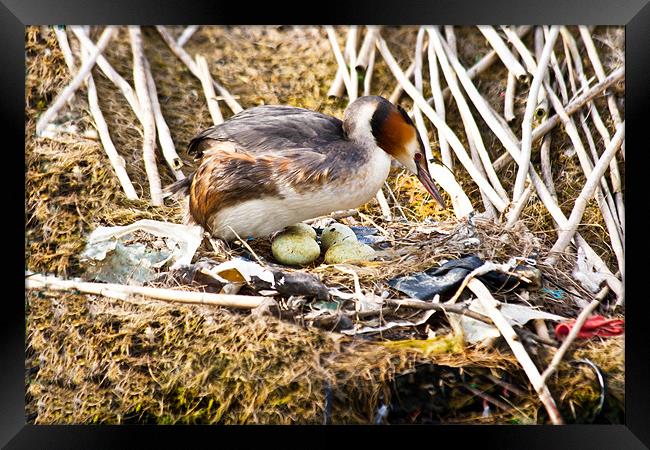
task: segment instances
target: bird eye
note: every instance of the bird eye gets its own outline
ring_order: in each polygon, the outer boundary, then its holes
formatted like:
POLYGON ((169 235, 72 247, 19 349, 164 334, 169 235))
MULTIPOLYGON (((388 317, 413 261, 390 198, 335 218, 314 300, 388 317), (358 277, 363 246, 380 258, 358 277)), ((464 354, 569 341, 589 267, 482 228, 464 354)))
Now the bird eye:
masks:
POLYGON ((414 157, 415 161, 420 161, 422 159, 422 155, 420 153, 416 153, 414 157))

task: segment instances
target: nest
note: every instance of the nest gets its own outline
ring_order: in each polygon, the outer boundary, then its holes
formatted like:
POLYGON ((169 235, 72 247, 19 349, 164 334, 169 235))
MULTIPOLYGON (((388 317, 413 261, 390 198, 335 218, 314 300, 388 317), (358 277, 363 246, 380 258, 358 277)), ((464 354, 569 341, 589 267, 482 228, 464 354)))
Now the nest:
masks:
MULTIPOLYGON (((125 301, 75 293, 53 293, 26 291, 27 339, 27 414, 30 423, 369 423, 387 420, 377 412, 390 405, 391 423, 544 423, 543 408, 511 353, 502 345, 480 347, 463 345, 440 320, 408 330, 393 330, 376 337, 350 337, 269 316, 259 316, 206 307, 175 305, 135 298, 125 301), (485 395, 502 400, 485 415, 485 395), (428 336, 427 326, 438 326, 436 337, 428 336)), ((26 27, 26 269, 69 277, 82 275, 83 266, 78 257, 85 245, 85 236, 99 225, 125 225, 141 219, 181 222, 180 205, 151 206, 146 200, 127 201, 87 114, 85 88, 80 89, 57 122, 70 130, 52 139, 34 137, 35 120, 71 79, 52 31, 46 27, 26 27)), ((553 221, 533 194, 518 225, 510 230, 478 218, 473 225, 479 242, 469 249, 454 233, 469 226, 440 211, 414 177, 396 169, 388 180, 396 201, 392 213, 407 220, 384 222, 374 199, 362 208, 360 218, 342 220, 351 225, 380 226, 394 245, 379 260, 354 267, 364 291, 397 295, 385 283, 391 278, 424 270, 469 252, 495 262, 546 254, 556 236, 553 221), (425 217, 450 234, 432 233, 422 226, 425 217)), ((337 68, 323 29, 312 27, 204 27, 185 46, 189 53, 206 55, 214 76, 231 91, 244 107, 277 103, 306 107, 341 117, 345 104, 325 94, 337 68)), ((151 65, 163 111, 178 150, 183 149, 195 133, 212 124, 198 82, 176 59, 153 29, 144 28, 145 49, 151 65)), ((148 187, 142 156, 142 136, 135 115, 110 82, 94 70, 99 99, 113 139, 139 195, 147 199, 148 187)), ((549 383, 564 415, 576 422, 592 421, 600 396, 592 371, 564 364, 549 383)), ((578 344, 572 359, 590 359, 609 375, 608 422, 622 423, 624 374, 622 338, 578 344)), ((568 142, 555 132, 553 161, 560 206, 567 214, 585 179, 576 160, 563 154, 568 142)), ((607 263, 615 261, 597 205, 592 201, 585 212, 583 235, 607 263)), ((550 283, 583 298, 592 297, 569 276, 576 258, 569 253, 553 267, 538 267, 550 283)), ((113 67, 132 84, 130 45, 123 29, 104 53, 113 67)), ((412 26, 381 31, 404 68, 410 62, 415 36, 412 26)), ((481 87, 496 110, 504 108, 500 95, 505 88, 505 69, 497 64, 481 77, 481 87)), ((459 51, 464 64, 489 51, 476 29, 458 27, 459 51)), ((331 266, 314 265, 304 269, 331 287, 351 290, 352 276, 331 266)), ((525 301, 554 313, 575 318, 578 307, 534 291, 525 301)), ((600 34, 604 47, 612 48, 605 62, 608 68, 620 63, 620 31, 609 27, 600 34)), ((395 83, 383 61, 376 62, 373 92, 388 97, 395 83)), ((197 256, 220 262, 231 256, 251 256, 245 247, 235 245, 220 255, 204 242, 197 256)), ((480 192, 462 173, 457 178, 474 204, 480 204, 480 192)), ((270 242, 261 238, 250 244, 255 253, 270 259, 270 242)), ((506 190, 514 183, 516 167, 512 162, 501 171, 506 190)), ((462 129, 459 113, 451 106, 446 120, 454 130, 462 129)), ((159 164, 163 186, 174 181, 172 172, 159 164)), ((196 165, 183 151, 179 151, 189 173, 196 165)), ((524 109, 526 91, 518 93, 516 107, 524 109)), ((536 361, 543 367, 550 358, 540 352, 536 361)), ((493 159, 499 156, 498 145, 488 146, 493 159)), ((399 103, 408 108, 411 102, 403 96, 399 103)), ((508 293, 495 293, 496 299, 505 300, 508 293)), ((438 137, 431 132, 435 155, 438 137)), ((431 93, 425 76, 424 94, 431 93)))

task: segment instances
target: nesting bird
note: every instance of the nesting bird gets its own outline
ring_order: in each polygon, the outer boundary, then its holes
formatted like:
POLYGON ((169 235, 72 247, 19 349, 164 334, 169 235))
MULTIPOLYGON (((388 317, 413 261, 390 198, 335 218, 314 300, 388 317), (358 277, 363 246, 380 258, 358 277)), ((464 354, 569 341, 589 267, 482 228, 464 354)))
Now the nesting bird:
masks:
POLYGON ((202 159, 198 169, 188 177, 170 186, 167 191, 188 198, 188 222, 199 224, 214 236, 226 240, 232 240, 238 237, 264 237, 293 224, 339 210, 355 208, 372 199, 381 188, 389 173, 392 156, 417 176, 429 193, 445 208, 444 202, 432 180, 428 170, 423 145, 415 126, 404 109, 379 96, 363 96, 351 103, 344 112, 344 120, 298 107, 265 105, 244 110, 223 123, 206 129, 191 140, 187 151, 202 159))

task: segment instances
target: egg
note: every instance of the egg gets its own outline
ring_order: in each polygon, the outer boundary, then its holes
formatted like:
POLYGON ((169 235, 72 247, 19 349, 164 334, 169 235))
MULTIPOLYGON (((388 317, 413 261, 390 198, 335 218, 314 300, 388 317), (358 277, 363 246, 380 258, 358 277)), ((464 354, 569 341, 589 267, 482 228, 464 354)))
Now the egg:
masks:
POLYGON ((332 246, 337 243, 344 241, 357 242, 356 236, 353 230, 348 226, 338 223, 332 223, 323 230, 321 238, 321 245, 324 250, 328 250, 332 246))
POLYGON ((359 243, 355 241, 344 240, 331 246, 327 251, 325 255, 324 262, 327 264, 335 264, 349 262, 354 262, 369 261, 375 258, 375 250, 368 245, 359 243))
POLYGON ((320 248, 317 242, 309 234, 302 232, 287 232, 285 231, 277 235, 272 242, 272 253, 275 259, 282 264, 291 265, 306 265, 311 263, 317 259, 320 255, 320 248))
POLYGON ((284 232, 303 234, 309 235, 312 239, 316 239, 317 235, 316 231, 310 226, 304 223, 299 223, 292 225, 285 228, 284 232))

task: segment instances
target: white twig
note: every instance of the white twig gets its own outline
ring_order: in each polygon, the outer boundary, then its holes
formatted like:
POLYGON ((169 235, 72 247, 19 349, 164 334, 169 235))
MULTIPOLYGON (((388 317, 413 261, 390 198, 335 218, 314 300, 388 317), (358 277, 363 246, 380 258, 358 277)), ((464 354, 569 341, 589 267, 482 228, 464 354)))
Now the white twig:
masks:
POLYGON ((177 40, 176 43, 179 47, 183 47, 196 31, 198 30, 199 26, 197 25, 190 25, 185 28, 177 40))
POLYGON ((537 96, 547 70, 551 51, 557 38, 559 31, 559 26, 554 26, 551 30, 549 39, 545 44, 538 66, 532 81, 527 101, 527 104, 522 124, 522 138, 520 159, 518 161, 519 167, 516 178, 513 194, 513 201, 516 202, 524 191, 524 183, 527 175, 530 162, 532 139, 532 123, 533 117, 537 104, 537 96))
MULTIPOLYGON (((339 98, 343 96, 345 91, 344 78, 343 73, 337 63, 337 70, 333 81, 328 91, 327 96, 330 98, 339 98)), ((344 49, 344 57, 350 57, 346 52, 349 48, 347 44, 344 49)), ((350 38, 349 34, 346 39, 350 38)))
POLYGON ((484 190, 497 209, 501 212, 506 209, 506 204, 487 181, 474 166, 470 158, 455 134, 449 127, 435 112, 429 105, 424 98, 410 82, 402 71, 389 50, 385 41, 379 36, 377 42, 379 51, 393 74, 404 89, 405 92, 412 98, 414 102, 431 121, 438 130, 438 132, 444 134, 459 159, 477 185, 484 190))
POLYGON ((204 91, 209 111, 215 126, 224 122, 223 117, 221 113, 214 89, 207 61, 204 56, 196 54, 196 59, 198 74, 204 91))
POLYGON ((542 176, 545 184, 551 194, 557 203, 557 195, 555 189, 552 172, 551 162, 550 157, 551 135, 546 135, 542 140, 540 152, 540 160, 542 176))
POLYGON ((507 82, 506 87, 505 93, 504 108, 504 117, 507 122, 511 122, 515 119, 514 108, 514 103, 516 88, 516 78, 512 72, 508 72, 507 82))
POLYGON ((498 308, 499 303, 496 301, 482 282, 476 279, 472 279, 467 286, 474 292, 487 315, 493 322, 510 347, 513 353, 521 365, 543 404, 547 412, 552 423, 556 425, 563 425, 563 420, 558 410, 555 402, 548 388, 534 363, 528 354, 515 331, 503 315, 498 308))
POLYGON ((147 80, 147 86, 154 116, 155 123, 162 152, 165 159, 172 172, 177 180, 186 178, 180 169, 184 165, 176 151, 174 143, 171 137, 171 134, 161 110, 156 87, 148 60, 145 57, 144 64, 147 80))
MULTIPOLYGON (((115 86, 118 87, 131 107, 140 122, 142 123, 142 113, 138 98, 133 88, 110 64, 103 55, 99 55, 97 59, 97 64, 107 78, 112 81, 115 86)), ((89 51, 94 51, 96 47, 83 28, 84 27, 74 26, 71 29, 81 44, 83 48, 89 51)))
MULTIPOLYGON (((429 45, 427 50, 428 56, 430 79, 430 83, 436 112, 444 122, 446 116, 445 103, 440 83, 437 59, 433 46, 429 45)), ((441 155, 443 164, 453 171, 453 161, 448 142, 442 134, 438 133, 438 137, 441 155)))
POLYGON ((41 289, 63 291, 78 291, 82 293, 105 296, 122 300, 129 296, 141 296, 158 300, 190 304, 195 304, 246 309, 253 309, 270 300, 269 297, 219 294, 187 291, 149 287, 117 284, 85 282, 74 280, 67 280, 52 276, 46 276, 39 274, 26 273, 25 289, 41 289))
POLYGON ((36 125, 36 134, 40 137, 48 124, 54 119, 56 115, 81 85, 91 71, 99 55, 106 47, 114 35, 116 30, 114 26, 107 26, 103 32, 97 44, 97 48, 88 57, 81 66, 72 80, 59 94, 51 105, 39 118, 36 125))
POLYGON ((457 56, 457 43, 456 36, 454 30, 453 25, 445 25, 444 27, 445 39, 453 53, 457 56))
POLYGON ((508 69, 509 71, 514 73, 518 80, 523 83, 527 81, 529 77, 523 66, 521 65, 510 51, 505 43, 492 26, 478 26, 478 28, 495 51, 503 63, 508 69))
POLYGON ((524 191, 524 192, 519 199, 513 206, 511 210, 507 214, 507 219, 506 228, 510 228, 514 226, 516 222, 519 218, 522 212, 525 207, 532 192, 533 187, 530 183, 524 191))
POLYGON ((370 95, 371 91, 371 85, 374 69, 376 52, 376 48, 374 44, 374 39, 373 44, 371 51, 370 49, 370 54, 367 66, 365 70, 363 85, 364 85, 363 95, 365 96, 370 95))
MULTIPOLYGON (((137 200, 138 196, 128 175, 125 168, 126 165, 124 160, 118 153, 113 143, 104 117, 99 105, 97 91, 92 74, 89 74, 87 81, 89 108, 92 116, 103 147, 106 153, 127 198, 131 200, 137 200)), ((85 51, 81 48, 82 60, 89 56, 89 51, 85 51)), ((73 58, 71 52, 69 57, 73 58)), ((72 64, 74 59, 71 59, 72 64)))
POLYGON ((154 206, 159 206, 163 204, 162 191, 156 160, 155 148, 156 132, 155 120, 150 97, 145 68, 145 57, 142 42, 141 30, 139 26, 128 26, 129 31, 133 56, 133 73, 136 91, 142 111, 143 119, 143 158, 150 188, 151 202, 154 206))
MULTIPOLYGON (((548 115, 548 100, 543 83, 539 90, 537 98, 537 106, 534 112, 534 116, 539 119, 540 119, 548 115)), ((545 43, 544 38, 543 28, 539 26, 535 28, 534 38, 535 44, 535 52, 536 58, 539 62, 543 55, 543 51, 545 43)), ((550 79, 548 70, 547 68, 544 72, 543 82, 551 82, 550 79)), ((549 55, 553 56, 553 46, 549 55)), ((550 56, 548 62, 550 62, 550 56)))
POLYGON ((382 189, 380 188, 375 197, 379 203, 383 218, 388 221, 392 221, 392 214, 390 210, 390 207, 385 196, 382 189))
POLYGON ((450 66, 437 34, 429 32, 430 45, 434 46, 440 66, 460 112, 463 123, 467 132, 468 140, 470 139, 476 147, 481 162, 485 172, 492 185, 504 203, 508 202, 508 195, 502 186, 493 166, 477 125, 474 119, 471 111, 461 91, 457 81, 450 66))
POLYGON ((376 37, 378 32, 381 27, 379 26, 367 26, 366 29, 367 30, 358 53, 355 63, 355 69, 358 71, 366 71, 370 64, 371 55, 374 54, 376 37))
POLYGON ((625 136, 624 121, 618 128, 610 144, 602 155, 589 176, 581 192, 575 202, 573 209, 566 225, 562 227, 562 233, 553 247, 550 252, 562 252, 565 250, 576 231, 586 207, 587 202, 592 196, 607 168, 611 159, 619 148, 625 136))
MULTIPOLYGON (((402 94, 403 90, 402 84, 398 83, 389 97, 389 101, 394 104, 398 102, 402 94)), ((415 62, 413 61, 404 72, 406 78, 410 81, 414 75, 415 67, 415 62)), ((423 53, 428 47, 428 42, 423 44, 422 51, 423 53)))
POLYGON ((71 74, 71 75, 75 72, 74 57, 71 50, 65 29, 58 26, 54 26, 53 29, 58 42, 60 48, 62 52, 67 66, 71 74))
POLYGON ((348 30, 348 35, 349 39, 347 40, 346 45, 349 46, 348 56, 349 60, 350 79, 351 83, 350 86, 353 90, 349 92, 349 97, 350 101, 354 101, 358 96, 358 81, 356 67, 356 62, 357 56, 356 49, 357 45, 358 27, 355 25, 351 25, 348 30))
MULTIPOLYGON (((178 45, 169 32, 164 26, 156 26, 157 30, 172 52, 185 64, 195 77, 200 79, 198 69, 193 59, 183 48, 178 45)), ((240 113, 243 109, 239 103, 234 98, 221 84, 214 80, 213 79, 213 84, 228 106, 234 114, 240 113)))
POLYGON ((556 351, 551 362, 541 375, 541 381, 545 384, 548 379, 557 369, 561 361, 571 345, 581 330, 587 319, 605 297, 609 291, 609 287, 605 286, 601 290, 591 302, 584 308, 576 319, 571 330, 561 345, 556 351))
POLYGON ((533 76, 537 66, 537 65, 533 56, 516 32, 515 32, 509 27, 503 25, 502 29, 506 35, 507 39, 512 45, 520 56, 526 67, 526 70, 533 76))
POLYGON ((339 66, 338 71, 341 75, 348 94, 355 92, 354 88, 352 85, 353 81, 351 80, 347 65, 341 51, 337 40, 335 31, 332 26, 325 26, 325 31, 326 30, 331 47, 338 65, 339 66))

